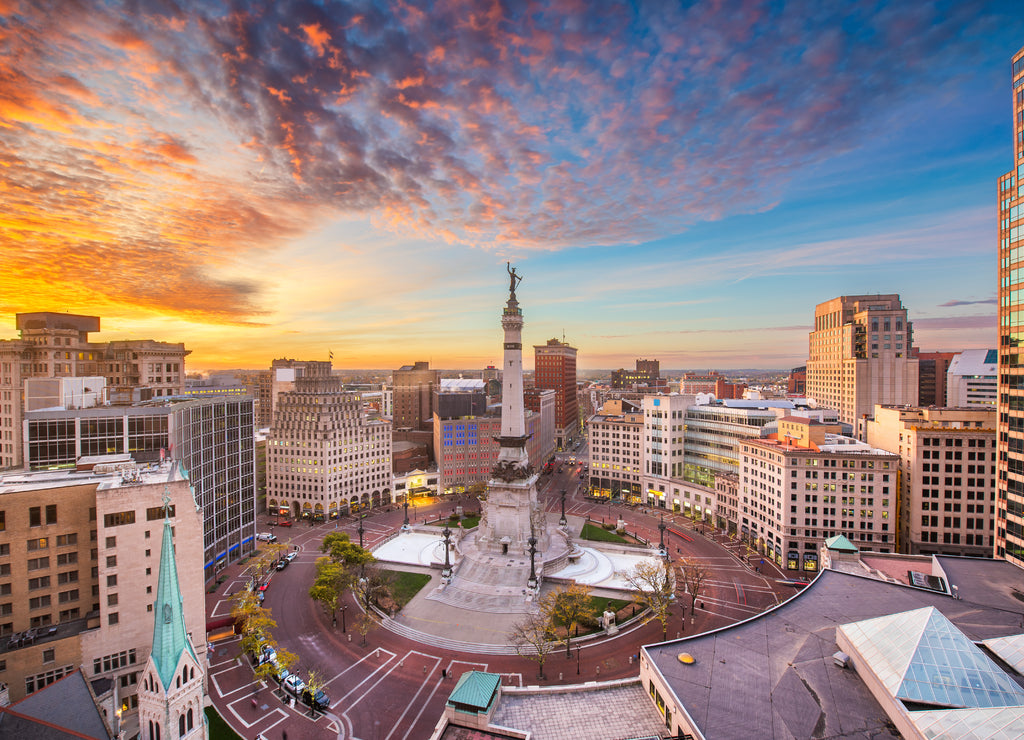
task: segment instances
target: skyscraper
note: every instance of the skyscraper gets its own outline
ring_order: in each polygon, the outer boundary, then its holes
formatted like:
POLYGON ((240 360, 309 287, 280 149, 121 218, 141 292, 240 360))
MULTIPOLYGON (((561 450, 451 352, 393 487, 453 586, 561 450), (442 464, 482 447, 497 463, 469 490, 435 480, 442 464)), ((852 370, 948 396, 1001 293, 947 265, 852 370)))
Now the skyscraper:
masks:
POLYGON ((997 430, 998 466, 995 555, 1024 568, 1024 361, 1019 351, 1024 335, 1024 273, 1024 223, 1021 219, 1024 208, 1024 84, 1024 47, 1014 55, 1011 65, 1012 91, 1014 168, 998 180, 999 230, 999 333, 997 430))
POLYGON ((875 404, 918 405, 918 359, 912 356, 912 327, 898 294, 844 296, 816 305, 814 328, 809 337, 809 359, 807 364, 806 395, 816 400, 819 406, 837 410, 841 421, 856 426, 857 420, 872 413, 875 404))
POLYGON ((429 362, 419 361, 410 366, 404 366, 393 372, 393 428, 398 429, 410 428, 418 429, 433 416, 433 393, 440 383, 439 371, 429 369, 429 362))
POLYGON ((535 387, 541 389, 556 390, 555 436, 558 449, 566 449, 579 435, 579 416, 576 380, 576 365, 577 349, 552 337, 545 345, 535 345, 535 387))

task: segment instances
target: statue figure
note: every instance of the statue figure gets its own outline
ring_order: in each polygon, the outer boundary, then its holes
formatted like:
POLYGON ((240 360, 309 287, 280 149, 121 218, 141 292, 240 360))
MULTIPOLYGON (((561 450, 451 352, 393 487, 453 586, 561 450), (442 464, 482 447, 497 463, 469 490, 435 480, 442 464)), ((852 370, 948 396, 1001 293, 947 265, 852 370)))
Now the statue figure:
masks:
POLYGON ((510 296, 511 300, 516 300, 515 291, 516 287, 522 281, 522 276, 518 275, 515 268, 510 267, 510 262, 507 262, 507 270, 510 277, 510 296))

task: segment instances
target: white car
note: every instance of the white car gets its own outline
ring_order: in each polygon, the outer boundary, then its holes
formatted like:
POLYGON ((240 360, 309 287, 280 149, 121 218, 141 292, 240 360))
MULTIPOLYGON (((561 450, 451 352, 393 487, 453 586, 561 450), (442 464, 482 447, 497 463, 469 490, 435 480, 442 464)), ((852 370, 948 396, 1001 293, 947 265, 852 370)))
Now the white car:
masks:
POLYGON ((277 538, 273 533, 266 532, 256 534, 256 539, 260 541, 269 542, 276 542, 277 538))
POLYGON ((285 558, 288 562, 292 562, 297 556, 296 552, 293 551, 288 553, 285 557, 285 558))
POLYGON ((297 697, 305 690, 306 686, 303 680, 297 674, 290 674, 284 680, 283 685, 285 689, 297 697))

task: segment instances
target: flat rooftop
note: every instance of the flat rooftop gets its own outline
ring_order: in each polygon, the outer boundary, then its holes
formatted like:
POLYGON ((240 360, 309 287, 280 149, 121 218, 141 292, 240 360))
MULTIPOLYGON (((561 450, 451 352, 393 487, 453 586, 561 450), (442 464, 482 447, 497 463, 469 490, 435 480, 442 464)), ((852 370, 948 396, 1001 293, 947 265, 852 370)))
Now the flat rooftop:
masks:
MULTIPOLYGON (((1024 573, 1008 563, 962 558, 940 558, 949 580, 960 587, 961 600, 932 591, 834 571, 823 571, 809 587, 770 612, 721 630, 644 648, 644 660, 650 660, 701 733, 708 738, 769 738, 898 737, 899 733, 856 672, 836 665, 831 657, 837 651, 836 628, 842 624, 934 606, 974 642, 1021 633, 1024 605, 1013 594, 1024 585, 1024 573), (678 656, 685 651, 696 659, 692 666, 681 663, 678 656)), ((1024 677, 1013 673, 1013 680, 1024 687, 1024 677)))

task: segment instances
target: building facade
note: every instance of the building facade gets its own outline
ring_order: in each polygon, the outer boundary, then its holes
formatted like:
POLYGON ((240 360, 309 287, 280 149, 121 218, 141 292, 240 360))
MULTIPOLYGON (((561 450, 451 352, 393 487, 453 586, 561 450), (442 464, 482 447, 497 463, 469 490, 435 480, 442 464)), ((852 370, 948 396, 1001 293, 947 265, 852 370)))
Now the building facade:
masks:
MULTIPOLYGON (((0 509, 4 523, 0 536, 0 677, 6 684, 14 701, 81 667, 90 680, 107 678, 117 683, 122 722, 130 731, 137 706, 137 689, 151 646, 154 602, 157 594, 165 495, 170 499, 170 522, 182 571, 200 573, 202 561, 202 519, 188 482, 179 476, 175 464, 142 468, 129 465, 114 473, 26 472, 0 477, 0 509)), ((202 581, 193 577, 182 584, 185 600, 184 621, 201 654, 205 651, 205 596, 202 581)))
POLYGON ((635 370, 618 369, 611 372, 611 388, 616 389, 631 389, 642 388, 652 393, 667 391, 667 382, 660 375, 660 362, 657 360, 637 359, 635 363, 635 370))
POLYGON ((20 467, 23 461, 22 421, 25 408, 25 379, 33 378, 102 377, 110 394, 130 396, 144 388, 143 398, 177 395, 183 392, 185 381, 185 358, 190 352, 184 345, 146 340, 124 340, 102 343, 89 341, 89 334, 100 330, 100 317, 44 312, 16 314, 19 339, 0 341, 0 469, 20 467))
POLYGON ((341 379, 332 374, 330 362, 306 362, 303 374, 294 379, 294 390, 281 393, 276 400, 274 419, 267 442, 267 491, 268 511, 281 516, 319 521, 392 502, 391 426, 387 421, 369 419, 356 396, 343 391, 341 379))
POLYGON ((952 352, 918 352, 916 356, 918 360, 919 395, 918 406, 941 406, 952 405, 947 400, 947 371, 956 354, 952 352))
POLYGON ((918 359, 914 357, 912 325, 898 295, 874 295, 842 296, 817 305, 815 310, 814 329, 810 334, 806 386, 808 397, 813 398, 819 406, 837 410, 841 421, 856 426, 857 419, 872 415, 875 403, 918 405, 918 359))
POLYGON ((932 554, 989 557, 994 553, 994 529, 996 502, 996 441, 994 409, 888 407, 876 406, 873 420, 865 422, 866 442, 898 454, 900 458, 898 527, 900 552, 928 555, 932 554))
POLYGON ((998 180, 999 233, 999 307, 999 400, 997 410, 999 492, 997 502, 996 539, 995 553, 1020 567, 1024 567, 1024 360, 1019 349, 1024 342, 1024 47, 1013 56, 1011 63, 1013 126, 1013 168, 998 180))
POLYGON ((635 503, 641 501, 642 493, 644 431, 644 411, 627 401, 611 400, 606 402, 599 413, 590 417, 587 424, 588 432, 588 484, 591 495, 635 503))
POLYGON ((779 432, 768 439, 746 440, 741 444, 739 477, 740 531, 765 557, 790 570, 818 571, 818 551, 824 539, 841 534, 862 551, 894 552, 896 544, 896 488, 899 456, 839 434, 840 426, 798 417, 785 417, 779 421, 779 432))
MULTIPOLYGON (((471 486, 485 484, 491 478, 492 470, 499 460, 500 446, 497 439, 501 436, 501 416, 495 413, 487 416, 443 419, 435 415, 433 425, 434 442, 439 478, 439 488, 442 493, 461 493, 471 486)), ((530 462, 541 461, 534 465, 539 468, 547 458, 543 451, 551 446, 543 441, 541 414, 526 410, 525 421, 528 436, 526 447, 530 462)))
POLYGON ((974 407, 996 409, 998 395, 998 352, 994 350, 977 349, 979 350, 966 350, 954 356, 948 367, 946 382, 946 407, 974 407))
POLYGON ((204 519, 204 578, 208 582, 215 578, 218 569, 254 550, 256 478, 253 400, 247 397, 213 397, 200 400, 164 399, 131 406, 51 409, 27 412, 23 425, 25 467, 35 470, 73 468, 84 458, 125 454, 138 463, 158 463, 170 459, 177 461, 193 488, 204 519))
POLYGON ((392 387, 393 425, 395 429, 419 429, 432 418, 435 409, 432 404, 434 389, 440 385, 440 371, 429 369, 429 362, 419 361, 411 365, 404 366, 394 371, 392 387))
POLYGON ((543 345, 534 345, 535 356, 534 386, 539 389, 555 390, 556 394, 555 436, 557 449, 568 449, 578 438, 580 434, 579 408, 577 394, 577 349, 554 338, 543 345))
POLYGON ((539 426, 537 456, 530 458, 535 467, 539 467, 554 456, 557 448, 557 439, 555 431, 556 417, 556 392, 552 390, 530 388, 524 390, 524 404, 527 411, 537 414, 539 418, 539 426))
POLYGON ((693 403, 693 397, 676 394, 647 396, 642 401, 643 421, 643 467, 642 486, 649 504, 665 508, 671 505, 669 499, 673 480, 681 480, 684 472, 685 430, 687 408, 693 403))

